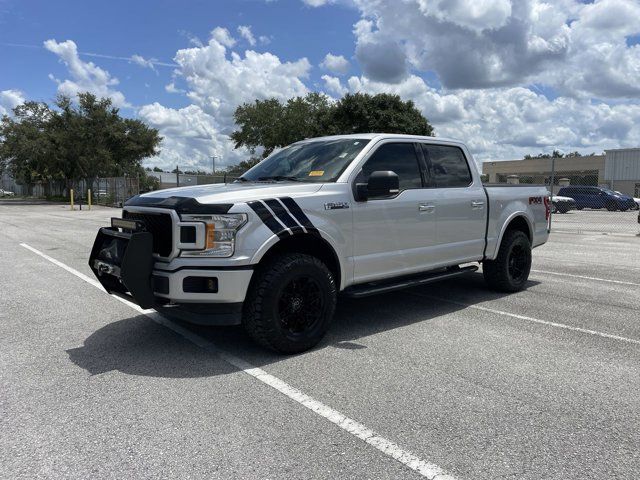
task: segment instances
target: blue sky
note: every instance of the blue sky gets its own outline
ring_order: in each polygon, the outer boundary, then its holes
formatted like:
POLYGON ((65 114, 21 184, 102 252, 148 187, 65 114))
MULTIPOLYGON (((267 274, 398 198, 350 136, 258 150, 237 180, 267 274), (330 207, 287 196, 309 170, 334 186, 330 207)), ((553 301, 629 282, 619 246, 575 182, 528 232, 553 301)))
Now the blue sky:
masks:
MULTIPOLYGON (((221 25, 234 32, 241 25, 252 25, 253 35, 269 37, 269 43, 253 47, 259 51, 276 51, 282 60, 295 60, 305 56, 314 64, 319 64, 328 50, 349 56, 353 53, 352 25, 358 20, 358 11, 340 5, 325 9, 313 8, 297 0, 281 0, 274 2, 259 0, 225 0, 182 2, 172 1, 144 2, 113 0, 107 2, 65 1, 61 9, 59 2, 39 1, 5 1, 0 4, 0 64, 3 72, 0 76, 0 90, 18 87, 29 94, 30 98, 48 101, 55 97, 55 85, 46 79, 49 73, 64 78, 65 67, 41 45, 48 39, 64 40, 72 39, 82 52, 127 58, 135 54, 169 63, 178 49, 188 47, 190 36, 206 42, 213 27, 221 25), (322 43, 305 40, 322 38, 322 43), (23 44, 38 48, 11 46, 23 44)), ((166 93, 164 87, 171 77, 172 68, 158 67, 157 72, 141 69, 128 61, 80 56, 101 66, 118 78, 131 103, 135 106, 157 100, 168 106, 179 107, 189 103, 186 99, 166 93)), ((320 82, 320 70, 311 72, 311 83, 320 82)), ((244 47, 251 48, 245 40, 244 47)))
POLYGON ((165 139, 160 156, 148 160, 146 165, 205 167, 211 154, 220 157, 220 165, 230 165, 248 157, 249 152, 234 149, 227 135, 234 130, 233 112, 239 104, 273 96, 281 100, 319 90, 335 100, 348 92, 394 93, 413 101, 434 126, 436 135, 465 139, 479 161, 519 158, 524 154, 555 150, 589 152, 640 144, 640 0, 546 0, 456 0, 309 0, 127 1, 92 2, 71 0, 65 2, 0 0, 0 114, 5 114, 25 99, 51 102, 59 92, 72 96, 84 90, 112 98, 125 115, 138 118, 159 129, 165 139))

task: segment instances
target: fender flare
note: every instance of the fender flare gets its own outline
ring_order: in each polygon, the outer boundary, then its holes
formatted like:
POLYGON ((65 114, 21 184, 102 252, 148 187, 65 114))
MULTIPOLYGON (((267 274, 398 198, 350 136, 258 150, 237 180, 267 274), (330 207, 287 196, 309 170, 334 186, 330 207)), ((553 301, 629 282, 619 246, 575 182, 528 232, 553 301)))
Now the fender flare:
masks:
POLYGON ((499 249, 504 235, 509 226, 516 218, 521 217, 526 221, 529 231, 529 237, 532 241, 534 231, 532 223, 525 211, 517 211, 510 214, 506 219, 503 224, 496 243, 495 249, 491 256, 486 256, 487 259, 494 259, 499 249))
POLYGON ((331 237, 327 233, 320 229, 318 229, 319 236, 308 233, 298 233, 282 239, 275 235, 273 235, 266 240, 255 252, 251 258, 250 263, 253 265, 258 265, 270 250, 281 242, 298 237, 309 237, 318 238, 326 244, 331 251, 339 269, 340 275, 340 291, 344 288, 346 280, 346 274, 347 270, 342 257, 336 252, 340 251, 331 237))

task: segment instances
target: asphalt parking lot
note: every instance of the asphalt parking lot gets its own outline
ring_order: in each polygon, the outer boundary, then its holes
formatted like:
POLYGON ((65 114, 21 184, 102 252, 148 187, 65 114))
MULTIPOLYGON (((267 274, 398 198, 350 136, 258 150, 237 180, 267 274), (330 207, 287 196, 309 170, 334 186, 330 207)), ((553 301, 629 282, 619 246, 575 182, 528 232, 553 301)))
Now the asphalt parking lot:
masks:
POLYGON ((120 211, 101 208, 71 212, 64 205, 0 205, 0 478, 187 478, 298 479, 353 478, 388 479, 433 477, 437 473, 459 479, 640 479, 640 236, 554 233, 549 243, 534 251, 534 267, 527 290, 510 296, 487 291, 479 272, 453 281, 360 300, 341 300, 333 328, 317 349, 287 358, 266 352, 249 341, 239 328, 199 328, 177 325, 149 311, 144 314, 102 292, 89 282, 88 253, 97 229, 120 211))

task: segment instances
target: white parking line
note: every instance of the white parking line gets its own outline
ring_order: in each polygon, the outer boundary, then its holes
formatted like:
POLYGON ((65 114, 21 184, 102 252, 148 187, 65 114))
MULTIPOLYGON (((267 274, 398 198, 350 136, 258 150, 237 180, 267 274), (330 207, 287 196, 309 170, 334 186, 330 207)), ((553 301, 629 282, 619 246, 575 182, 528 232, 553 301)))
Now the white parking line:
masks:
POLYGON ((640 340, 620 336, 597 331, 550 321, 538 319, 529 316, 521 315, 477 305, 469 304, 433 296, 410 292, 411 295, 457 305, 478 310, 506 316, 539 324, 587 334, 615 340, 633 344, 640 345, 640 340))
POLYGON ((640 286, 640 283, 622 281, 606 279, 595 277, 564 273, 539 270, 531 269, 531 272, 551 275, 571 277, 572 278, 577 278, 596 281, 616 284, 636 286, 640 286))
MULTIPOLYGON (((157 323, 177 333, 187 340, 200 347, 211 351, 230 364, 261 382, 276 390, 380 451, 400 462, 417 473, 431 480, 455 480, 455 478, 433 463, 423 460, 360 423, 332 408, 316 400, 276 377, 238 357, 221 350, 211 342, 181 326, 170 321, 154 310, 145 310, 134 304, 119 297, 111 296, 157 323)), ((19 244, 25 248, 99 289, 105 291, 98 281, 49 256, 25 243, 19 244)))

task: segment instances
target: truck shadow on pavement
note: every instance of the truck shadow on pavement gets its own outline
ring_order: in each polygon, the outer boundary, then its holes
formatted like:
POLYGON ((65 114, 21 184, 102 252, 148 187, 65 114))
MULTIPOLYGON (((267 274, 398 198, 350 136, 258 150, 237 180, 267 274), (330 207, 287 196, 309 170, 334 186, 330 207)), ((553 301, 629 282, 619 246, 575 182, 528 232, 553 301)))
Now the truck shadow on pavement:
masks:
MULTIPOLYGON (((214 350, 198 347, 165 327, 160 325, 143 315, 139 315, 111 323, 101 328, 89 336, 82 347, 67 350, 70 360, 93 375, 116 370, 126 374, 156 377, 177 378, 190 378, 216 376, 236 372, 237 368, 219 358, 214 350)), ((327 335, 315 349, 336 348, 353 350, 356 356, 357 350, 366 349, 358 340, 373 335, 421 322, 429 322, 451 313, 466 310, 466 306, 438 300, 447 298, 471 305, 504 297, 509 295, 492 292, 485 287, 481 274, 476 273, 450 281, 362 299, 340 298, 333 325, 327 335)), ((292 358, 268 351, 252 342, 240 327, 204 327, 181 323, 179 324, 211 342, 216 347, 235 355, 257 366, 262 366, 292 358)), ((527 287, 535 286, 539 282, 529 281, 527 287)))

